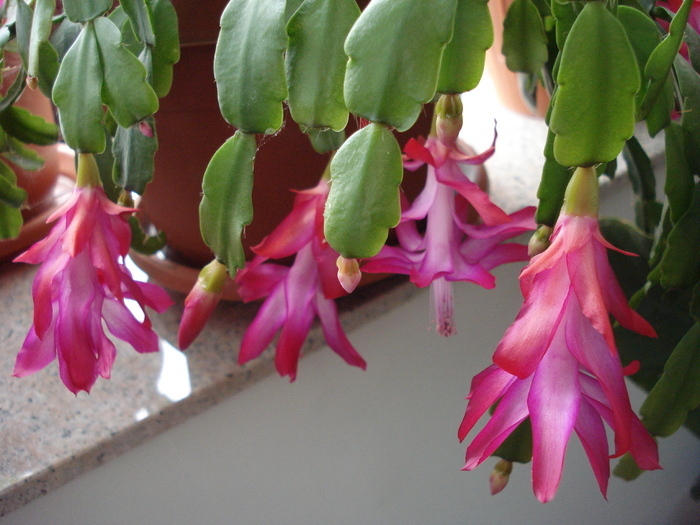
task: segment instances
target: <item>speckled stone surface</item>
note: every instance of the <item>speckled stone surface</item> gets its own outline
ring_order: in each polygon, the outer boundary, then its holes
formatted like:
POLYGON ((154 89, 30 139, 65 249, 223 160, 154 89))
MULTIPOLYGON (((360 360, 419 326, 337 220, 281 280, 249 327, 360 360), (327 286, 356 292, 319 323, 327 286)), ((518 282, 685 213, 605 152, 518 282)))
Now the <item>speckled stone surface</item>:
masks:
MULTIPOLYGON (((0 268, 0 315, 2 319, 2 353, 0 359, 0 390, 3 394, 0 406, 0 515, 4 515, 34 498, 111 459, 275 371, 270 349, 259 358, 243 366, 236 365, 238 344, 245 329, 255 315, 258 304, 221 303, 208 328, 185 354, 173 349, 184 298, 179 294, 172 296, 176 303, 165 314, 154 317, 154 327, 161 337, 161 351, 156 354, 138 354, 128 345, 117 343, 118 355, 110 380, 99 379, 90 394, 73 395, 61 384, 55 364, 31 376, 20 379, 12 377, 14 359, 31 323, 31 283, 36 269, 27 266, 4 263, 0 268)), ((404 302, 416 291, 405 279, 395 278, 368 286, 340 303, 341 321, 348 330, 404 302)), ((324 345, 318 324, 312 330, 302 352, 308 353, 324 345)), ((303 376, 303 361, 299 372, 303 376)))
MULTIPOLYGON (((110 380, 98 380, 90 395, 73 396, 61 383, 55 364, 23 380, 11 377, 15 356, 32 321, 31 284, 35 269, 22 265, 0 264, 0 305, 2 349, 0 356, 0 451, 0 516, 128 450, 275 371, 271 350, 245 366, 236 365, 238 344, 245 328, 254 317, 258 305, 222 304, 199 339, 183 354, 173 348, 184 296, 173 295, 176 305, 163 315, 154 317, 154 327, 163 340, 159 354, 139 355, 127 345, 117 343, 118 355, 110 380)), ((465 126, 462 137, 479 152, 491 145, 494 118, 498 124, 499 133, 496 153, 487 163, 493 200, 509 212, 536 203, 536 192, 543 160, 541 156, 547 129, 541 120, 517 115, 499 106, 487 82, 465 98, 465 126)), ((392 279, 359 290, 341 302, 341 320, 347 331, 407 300, 416 290, 403 279, 392 279)), ((307 353, 324 345, 320 327, 314 326, 303 350, 307 353)), ((651 142, 652 154, 662 151, 662 142, 651 142)), ((299 373, 303 379, 303 361, 299 373)))

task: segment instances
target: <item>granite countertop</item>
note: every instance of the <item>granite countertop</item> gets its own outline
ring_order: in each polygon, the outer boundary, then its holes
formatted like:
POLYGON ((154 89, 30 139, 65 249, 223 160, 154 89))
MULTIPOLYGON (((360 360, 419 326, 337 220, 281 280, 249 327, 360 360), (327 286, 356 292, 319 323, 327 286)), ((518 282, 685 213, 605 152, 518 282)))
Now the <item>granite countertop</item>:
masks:
MULTIPOLYGON (((221 303, 206 330, 184 354, 174 348, 184 295, 172 293, 175 304, 165 314, 153 316, 154 327, 161 337, 160 353, 139 355, 127 344, 116 341, 118 355, 110 380, 99 379, 89 395, 82 393, 75 397, 62 383, 54 364, 29 377, 20 379, 11 377, 15 356, 22 343, 32 317, 31 284, 36 269, 25 265, 6 263, 0 266, 0 310, 3 320, 3 353, 0 359, 0 390, 3 394, 0 416, 0 447, 3 452, 0 462, 0 516, 5 514, 90 469, 111 459, 274 372, 273 353, 269 348, 261 357, 241 367, 236 363, 238 343, 257 310, 259 304, 221 303)), ((348 331, 404 302, 415 292, 415 288, 403 278, 392 278, 368 286, 340 302, 341 322, 348 331)), ((317 324, 311 331, 303 349, 306 354, 321 347, 325 341, 317 324)))
MULTIPOLYGON (((20 379, 11 377, 15 358, 30 325, 32 316, 31 283, 37 268, 4 262, 0 267, 0 314, 3 320, 3 352, 0 356, 0 390, 3 394, 0 410, 0 447, 3 452, 0 462, 0 516, 128 450, 274 372, 273 353, 268 349, 261 357, 243 366, 236 365, 238 343, 257 310, 259 304, 222 303, 199 339, 184 354, 174 348, 184 295, 173 293, 175 304, 164 315, 153 315, 154 327, 161 337, 161 351, 156 354, 138 354, 128 345, 116 341, 118 355, 110 380, 98 380, 90 395, 72 395, 61 382, 55 364, 31 376, 20 379)), ((546 128, 543 121, 514 114, 498 106, 489 83, 482 83, 474 97, 465 99, 465 126, 463 138, 481 152, 491 144, 494 117, 498 122, 499 136, 496 153, 487 163, 494 201, 510 212, 527 205, 535 205, 546 128)), ((363 288, 340 302, 341 322, 348 331, 406 301, 416 289, 403 278, 392 278, 363 288)), ((305 354, 324 345, 320 327, 315 324, 303 349, 305 354)), ((657 144, 654 151, 661 151, 662 146, 657 144)))

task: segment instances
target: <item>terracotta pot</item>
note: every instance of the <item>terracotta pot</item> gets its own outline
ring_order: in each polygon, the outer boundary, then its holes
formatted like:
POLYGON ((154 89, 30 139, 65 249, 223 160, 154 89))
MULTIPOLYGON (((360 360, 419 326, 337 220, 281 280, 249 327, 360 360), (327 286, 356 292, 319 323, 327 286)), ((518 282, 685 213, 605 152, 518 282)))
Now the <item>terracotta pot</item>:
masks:
POLYGON ((543 118, 546 114, 550 98, 543 86, 538 85, 536 93, 536 108, 524 99, 519 75, 509 70, 506 65, 505 57, 501 52, 503 41, 503 23, 509 7, 514 0, 490 0, 488 4, 494 27, 494 42, 492 47, 487 51, 485 67, 492 80, 499 99, 507 108, 521 114, 543 118))

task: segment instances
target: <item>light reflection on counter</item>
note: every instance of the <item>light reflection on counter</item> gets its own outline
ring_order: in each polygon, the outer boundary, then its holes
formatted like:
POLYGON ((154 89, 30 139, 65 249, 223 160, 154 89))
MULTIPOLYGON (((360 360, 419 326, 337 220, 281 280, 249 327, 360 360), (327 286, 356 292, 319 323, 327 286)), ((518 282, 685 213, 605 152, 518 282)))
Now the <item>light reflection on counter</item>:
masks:
POLYGON ((159 342, 162 361, 161 370, 156 385, 157 391, 171 401, 175 402, 183 399, 189 396, 192 392, 188 363, 186 355, 164 340, 162 338, 159 342))

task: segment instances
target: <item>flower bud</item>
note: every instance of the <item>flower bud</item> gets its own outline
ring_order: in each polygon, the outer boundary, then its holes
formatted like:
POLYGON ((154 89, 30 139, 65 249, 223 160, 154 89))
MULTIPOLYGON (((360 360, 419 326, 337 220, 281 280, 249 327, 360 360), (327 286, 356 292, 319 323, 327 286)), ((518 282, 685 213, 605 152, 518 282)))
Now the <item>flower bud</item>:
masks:
POLYGON ((224 284, 227 276, 226 266, 214 260, 201 270, 197 281, 185 300, 183 314, 178 333, 178 346, 183 351, 192 344, 202 330, 219 301, 221 297, 224 284))
POLYGON ((362 274, 357 259, 347 259, 341 256, 339 256, 336 262, 338 269, 338 279, 344 290, 351 294, 360 282, 362 274))
POLYGON ((502 459, 495 465, 495 466, 490 476, 490 486, 491 494, 494 495, 502 491, 506 486, 509 480, 510 473, 512 472, 512 462, 502 459))
POLYGON ((442 95, 436 105, 436 131, 439 141, 445 146, 449 148, 454 147, 462 127, 463 121, 462 115, 463 111, 463 106, 459 95, 442 95))
POLYGON ((139 131, 145 136, 149 138, 153 138, 154 134, 153 129, 149 123, 145 121, 141 121, 139 124, 139 131))
POLYGON ((545 251, 550 246, 550 238, 553 231, 551 227, 542 224, 535 232, 530 239, 528 245, 528 255, 532 257, 545 251))

